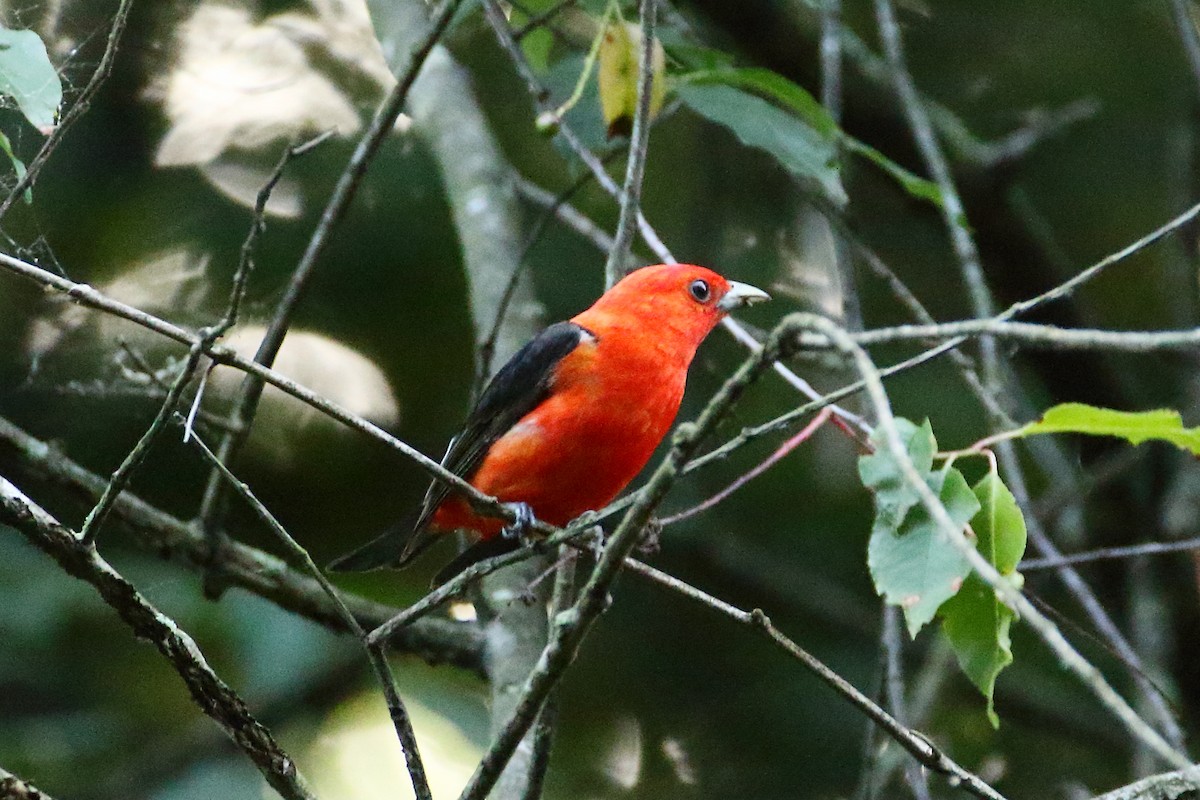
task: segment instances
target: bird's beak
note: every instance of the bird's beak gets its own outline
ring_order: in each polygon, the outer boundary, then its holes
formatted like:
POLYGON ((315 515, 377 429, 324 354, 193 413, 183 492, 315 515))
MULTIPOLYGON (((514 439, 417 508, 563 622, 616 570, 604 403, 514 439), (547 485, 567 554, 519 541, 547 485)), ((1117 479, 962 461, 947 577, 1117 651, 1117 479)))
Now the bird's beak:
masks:
POLYGON ((729 281, 730 288, 717 304, 718 309, 728 313, 740 307, 771 299, 768 293, 749 284, 733 281, 729 281))

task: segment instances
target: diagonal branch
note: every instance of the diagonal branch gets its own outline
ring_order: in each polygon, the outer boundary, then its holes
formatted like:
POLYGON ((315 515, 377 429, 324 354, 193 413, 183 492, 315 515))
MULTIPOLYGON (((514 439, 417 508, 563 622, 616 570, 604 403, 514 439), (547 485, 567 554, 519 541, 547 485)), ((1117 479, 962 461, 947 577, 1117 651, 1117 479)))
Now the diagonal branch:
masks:
POLYGON ((293 556, 301 562, 332 603, 346 626, 361 643, 383 689, 391 717, 404 754, 416 800, 433 800, 410 717, 401 699, 381 644, 371 643, 365 630, 343 601, 337 591, 313 561, 311 557, 261 501, 253 493, 248 486, 237 478, 198 437, 192 437, 197 448, 209 463, 231 487, 233 491, 243 498, 252 508, 257 516, 280 540, 293 556))
POLYGON ((627 559, 626 566, 635 573, 682 595, 759 632, 844 697, 887 733, 921 765, 950 779, 952 783, 960 783, 965 790, 976 797, 1003 800, 1003 796, 976 775, 957 764, 924 735, 907 727, 834 671, 782 633, 760 609, 745 611, 729 604, 675 577, 635 560, 627 559))
MULTIPOLYGON (((282 608, 337 631, 349 630, 317 582, 293 570, 275 556, 239 543, 233 543, 221 555, 221 567, 229 583, 266 598, 282 608)), ((145 550, 174 557, 194 568, 203 569, 207 560, 207 542, 192 526, 154 507, 128 492, 117 498, 111 513, 128 527, 145 550)), ((443 619, 426 619, 393 633, 387 641, 396 651, 414 654, 432 663, 448 663, 480 673, 483 668, 482 639, 477 626, 443 619)), ((0 443, 18 454, 18 464, 27 472, 64 487, 87 502, 94 502, 104 489, 106 482, 49 446, 0 417, 0 443)), ((364 628, 374 628, 396 614, 398 609, 344 593, 341 598, 364 628)))
MULTIPOLYGON (((388 95, 380 106, 363 135, 335 187, 304 253, 298 263, 270 322, 254 358, 256 362, 268 367, 273 363, 289 327, 295 310, 304 296, 318 261, 328 245, 333 230, 342 220, 355 196, 368 167, 386 137, 392 130, 424 61, 446 30, 461 0, 444 0, 443 4, 388 95)), ((231 463, 244 443, 264 387, 262 377, 251 374, 244 379, 231 418, 232 430, 222 441, 219 452, 222 463, 231 463)), ((222 481, 215 471, 210 474, 202 502, 200 517, 206 532, 212 534, 219 514, 222 481)))
POLYGON ((1002 576, 979 553, 955 524, 938 498, 920 477, 901 441, 878 371, 865 351, 845 332, 829 321, 815 315, 801 313, 792 315, 784 321, 799 330, 809 329, 819 332, 852 361, 865 381, 868 397, 876 412, 885 446, 897 463, 905 482, 916 491, 923 505, 951 545, 960 551, 974 570, 996 593, 999 598, 1029 624, 1067 670, 1073 673, 1126 728, 1136 740, 1143 743, 1168 764, 1178 767, 1189 766, 1188 758, 1170 745, 1134 711, 1107 681, 1097 668, 1084 658, 1063 636, 1057 627, 1028 600, 1012 582, 1002 576))
POLYGON ((7 800, 53 800, 52 797, 26 781, 0 768, 0 798, 7 800))
POLYGON ((86 543, 27 498, 7 480, 0 476, 0 522, 15 528, 32 544, 56 560, 67 573, 90 584, 131 629, 136 638, 152 643, 179 674, 197 705, 225 731, 238 747, 256 766, 270 785, 287 800, 309 800, 313 797, 291 758, 281 749, 270 732, 253 716, 240 696, 217 676, 192 638, 149 602, 86 543))

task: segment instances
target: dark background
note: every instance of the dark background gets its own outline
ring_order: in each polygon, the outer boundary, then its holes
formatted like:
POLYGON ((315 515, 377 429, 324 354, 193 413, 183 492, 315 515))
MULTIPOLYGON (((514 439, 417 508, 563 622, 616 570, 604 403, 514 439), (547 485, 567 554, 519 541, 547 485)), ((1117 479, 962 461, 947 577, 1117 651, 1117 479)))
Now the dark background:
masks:
MULTIPOLYGON (((1169 219, 1195 200, 1197 90, 1166 2, 913 2, 898 9, 916 85, 988 143, 1072 102, 1087 101, 1091 112, 1009 163, 985 165, 950 151, 990 284, 1001 306, 1037 294, 1169 219)), ((760 639, 701 608, 627 576, 566 679, 548 797, 848 797, 861 780, 866 724, 847 704, 760 639), (610 768, 618 739, 641 771, 624 787, 610 768), (664 742, 678 743, 694 776, 691 785, 664 755, 664 742)), ((156 652, 135 644, 113 613, 12 532, 0 534, 0 764, 60 797, 260 797, 258 777, 200 714, 156 652)), ((220 311, 251 215, 189 168, 157 169, 152 157, 168 123, 146 88, 172 65, 175 27, 191 3, 137 3, 112 76, 38 181, 33 207, 17 207, 4 222, 5 251, 99 286, 170 250, 208 259, 186 302, 161 294, 147 309, 193 327, 220 311)), ((395 136, 386 145, 327 253, 294 324, 358 350, 386 375, 400 409, 394 434, 436 456, 469 407, 473 338, 458 244, 435 164, 416 137, 395 136)), ((872 504, 856 478, 854 445, 829 428, 715 510, 667 529, 653 563, 739 606, 765 608, 778 625, 870 695, 879 687, 879 607, 864 565, 872 504)), ((683 109, 653 129, 644 194, 645 212, 676 255, 770 290, 775 302, 742 315, 764 329, 791 309, 823 307, 803 250, 806 195, 775 161, 683 109)), ((192 633, 218 670, 281 735, 308 775, 337 771, 316 751, 336 724, 355 726, 383 705, 352 698, 377 694, 356 644, 235 590, 214 604, 203 599, 197 575, 134 548, 116 524, 102 535, 102 549, 148 596, 192 633)), ((998 681, 999 731, 989 728, 980 698, 929 631, 905 648, 910 684, 940 687, 921 727, 1011 797, 1067 797, 1070 785, 1100 791, 1132 780, 1137 769, 1128 736, 1018 623, 1014 664, 998 681)), ((0 413, 102 475, 114 468, 151 419, 157 403, 131 392, 115 367, 116 339, 125 337, 157 366, 180 353, 124 325, 89 319, 37 360, 26 345, 34 321, 57 319, 65 307, 32 285, 0 273, 0 413)), ((262 446, 238 470, 320 564, 366 538, 418 502, 426 477, 367 439, 328 425, 287 440, 287 458, 262 446)), ((851 229, 879 252, 940 320, 971 314, 937 209, 913 200, 877 169, 853 160, 843 170, 851 229)), ((1021 421, 1057 400, 1077 400, 1130 409, 1192 406, 1193 361, 1187 355, 1044 354, 1003 347, 1032 404, 1014 408, 1021 421)), ((1148 444, 1128 468, 1049 527, 1066 550, 1193 534, 1186 487, 1195 465, 1148 444)), ((1117 266, 1044 315, 1053 322, 1111 328, 1172 328, 1196 325, 1195 241, 1191 228, 1117 266)), ((700 40, 818 91, 817 15, 803 3, 702 0, 679 5, 700 40)), ((505 155, 519 172, 555 192, 579 173, 533 126, 530 100, 476 10, 455 26, 448 43, 469 70, 505 155)), ((1200 693, 1196 575, 1186 554, 1140 566, 1161 612, 1153 628, 1166 641, 1156 675, 1194 732, 1200 693)), ((270 220, 250 289, 247 316, 267 319, 354 141, 336 138, 293 166, 307 203, 300 218, 270 220)), ((983 413, 945 360, 893 379, 888 386, 898 414, 931 420, 944 450, 964 446, 987 433, 983 413)), ((553 223, 530 257, 538 295, 552 320, 574 315, 602 291, 604 255, 553 223)), ((460 755, 487 742, 486 687, 473 675, 405 658, 397 663, 406 696, 450 720, 465 738, 445 748, 460 755)), ((845 81, 845 129, 918 173, 923 171, 893 92, 866 78, 850 60, 845 81)), ((194 515, 207 470, 175 437, 167 437, 132 490, 186 519, 194 515)), ((114 3, 68 2, 62 26, 79 47, 58 55, 71 99, 96 66, 114 3)), ((664 510, 681 510, 714 493, 778 446, 763 441, 680 483, 664 510)), ((718 331, 695 361, 681 418, 691 417, 744 356, 718 331)), ((415 599, 436 567, 436 556, 403 573, 341 579, 340 584, 393 603, 415 599)), ((799 402, 781 381, 765 379, 720 430, 720 441, 799 402)), ((1083 572, 1125 629, 1135 584, 1125 563, 1083 572)), ((904 311, 881 283, 860 267, 857 280, 868 326, 905 321, 904 311)), ((1124 672, 1104 646, 1065 623, 1068 636, 1124 689, 1124 672)), ((1082 617, 1049 574, 1034 574, 1026 587, 1075 621, 1082 617)), ((20 484, 70 525, 87 511, 48 486, 20 484)), ((878 52, 870 4, 847 2, 846 23, 878 52)), ((11 109, 0 122, 27 159, 41 140, 11 109)), ((591 186, 575 201, 609 231, 616 208, 591 186)), ((1113 457, 1122 447, 1066 442, 1081 469, 1113 457)), ((834 388, 844 376, 820 363, 794 365, 819 387, 834 388)), ((28 2, 6 10, 12 27, 36 24, 40 10, 28 2)), ((1074 478, 1032 472, 1038 494, 1074 478)), ((13 475, 16 455, 0 447, 0 474, 13 475)), ((587 47, 568 35, 555 58, 587 47)), ((325 789, 332 796, 372 796, 362 789, 325 789)), ((876 354, 882 364, 912 351, 896 348, 876 354)), ((248 534, 250 543, 276 549, 266 533, 248 534)), ((263 16, 293 6, 261 2, 263 16)), ((286 410, 272 435, 288 437, 286 410)), ((935 797, 955 794, 935 778, 935 797)))

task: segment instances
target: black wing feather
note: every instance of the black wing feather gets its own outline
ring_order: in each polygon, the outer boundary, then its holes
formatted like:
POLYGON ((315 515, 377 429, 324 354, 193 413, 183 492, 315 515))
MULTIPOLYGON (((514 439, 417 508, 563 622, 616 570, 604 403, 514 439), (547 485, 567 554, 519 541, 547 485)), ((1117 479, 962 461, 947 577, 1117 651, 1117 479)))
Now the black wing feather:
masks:
MULTIPOLYGON (((592 336, 581 327, 571 322, 559 322, 548 327, 519 350, 491 379, 464 425, 462 432, 455 438, 441 464, 455 474, 469 480, 480 465, 490 446, 549 395, 555 369, 561 360, 576 348, 585 335, 592 336)), ((449 492, 448 486, 434 480, 427 491, 415 529, 421 530, 449 492)))
MULTIPOLYGON (((519 350, 491 379, 465 423, 462 432, 452 440, 441 464, 450 471, 468 480, 474 475, 491 445, 550 394, 555 369, 561 360, 576 348, 585 336, 594 339, 594 335, 574 323, 561 322, 549 326, 519 350)), ((449 493, 449 488, 439 481, 433 481, 427 491, 416 523, 394 526, 380 536, 329 564, 330 569, 342 571, 360 571, 378 568, 403 566, 418 555, 436 539, 426 528, 431 517, 449 493)), ((451 563, 459 572, 464 566, 460 558, 451 563)))

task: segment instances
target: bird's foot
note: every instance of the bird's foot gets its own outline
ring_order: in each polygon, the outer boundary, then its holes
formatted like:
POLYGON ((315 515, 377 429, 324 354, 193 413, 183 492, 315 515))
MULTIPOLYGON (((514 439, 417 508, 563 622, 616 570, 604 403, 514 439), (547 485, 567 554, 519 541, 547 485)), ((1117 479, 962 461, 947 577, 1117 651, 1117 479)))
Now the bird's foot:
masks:
POLYGON ((514 539, 524 546, 528 546, 534 542, 531 536, 535 515, 530 505, 519 501, 503 504, 505 508, 513 513, 515 518, 513 522, 503 528, 501 534, 508 539, 514 539))

